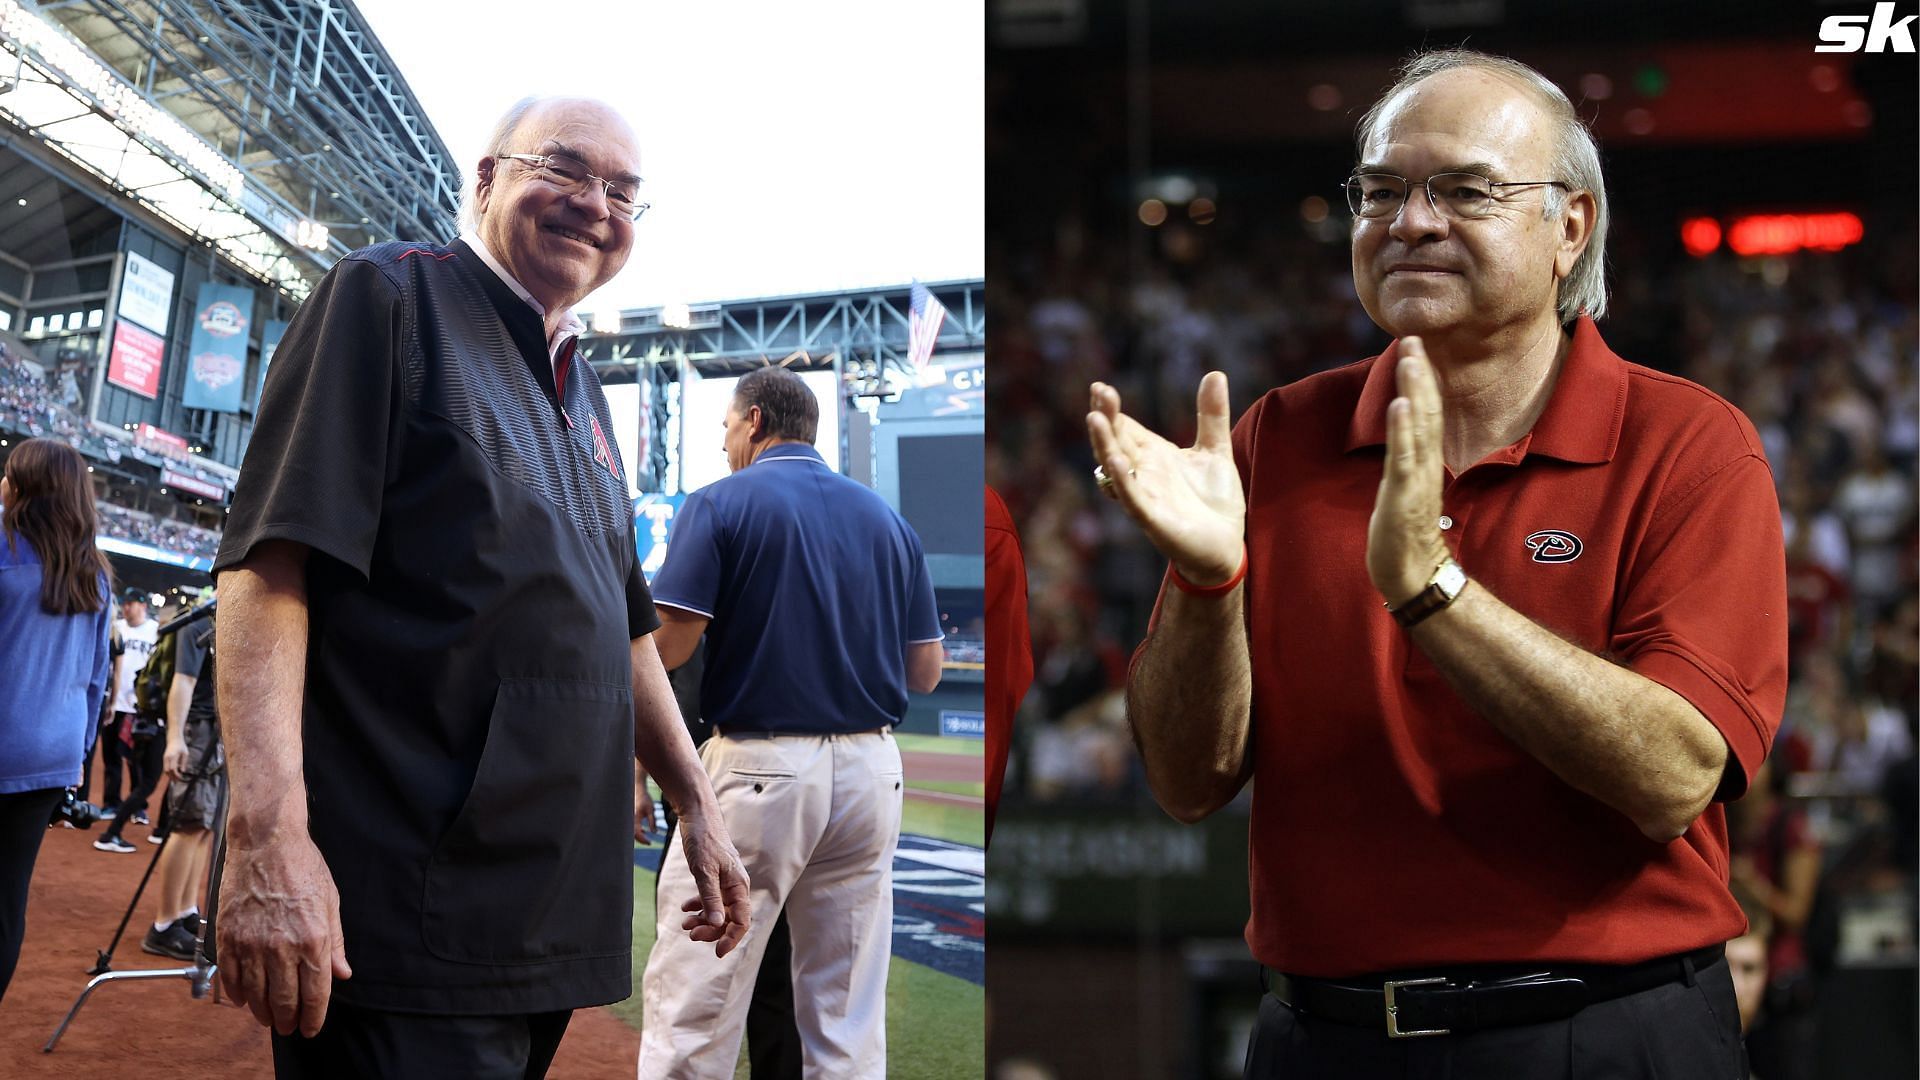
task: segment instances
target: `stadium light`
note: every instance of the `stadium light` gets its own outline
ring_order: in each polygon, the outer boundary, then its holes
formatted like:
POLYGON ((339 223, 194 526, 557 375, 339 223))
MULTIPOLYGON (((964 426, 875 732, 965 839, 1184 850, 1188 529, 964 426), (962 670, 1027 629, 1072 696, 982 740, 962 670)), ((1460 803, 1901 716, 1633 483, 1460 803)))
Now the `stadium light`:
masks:
POLYGON ((604 334, 616 334, 620 332, 622 326, 623 314, 619 309, 605 309, 593 314, 593 329, 595 333, 604 334))

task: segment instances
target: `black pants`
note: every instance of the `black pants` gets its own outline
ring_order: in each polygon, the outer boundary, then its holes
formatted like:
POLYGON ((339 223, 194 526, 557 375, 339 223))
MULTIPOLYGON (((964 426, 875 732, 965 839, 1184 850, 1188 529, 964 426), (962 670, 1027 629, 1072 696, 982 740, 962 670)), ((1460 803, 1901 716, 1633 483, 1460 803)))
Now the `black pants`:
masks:
POLYGON ((1389 1039, 1384 1026, 1368 1029, 1301 1015, 1270 994, 1263 997, 1247 1058, 1247 1080, 1650 1080, 1746 1080, 1748 1075, 1730 972, 1723 958, 1698 970, 1693 978, 1595 1004, 1564 1020, 1441 1036, 1389 1039))
MULTIPOLYGON (((788 921, 783 909, 767 936, 767 942, 749 1001, 746 1029, 746 1038, 751 1080, 802 1080, 804 1063, 802 1045, 797 1027, 791 973, 791 939, 788 921)), ((668 810, 668 829, 663 840, 663 852, 668 850, 678 818, 668 810)))
POLYGON ((462 1080, 536 1080, 545 1076, 571 1018, 571 1010, 534 1014, 491 1016, 443 1016, 397 1013, 358 1008, 336 1000, 330 1004, 326 1023, 316 1037, 272 1035, 272 1052, 277 1080, 366 1080, 456 1077, 462 1080))
POLYGON ((125 799, 117 804, 116 816, 106 829, 106 834, 119 837, 135 815, 147 811, 153 792, 164 772, 165 739, 162 734, 136 739, 129 758, 132 785, 125 799))
POLYGON ((96 754, 103 760, 103 781, 102 798, 98 805, 104 808, 117 805, 122 798, 121 763, 125 761, 133 782, 132 786, 137 785, 136 765, 125 744, 119 742, 118 731, 121 723, 131 723, 131 715, 115 712, 110 723, 99 728, 94 744, 89 748, 77 794, 80 799, 88 800, 93 762, 96 754))
POLYGON ((17 793, 0 794, 0 1000, 4 999, 6 989, 14 972, 24 937, 26 909, 32 872, 54 808, 61 800, 64 788, 49 788, 17 793))

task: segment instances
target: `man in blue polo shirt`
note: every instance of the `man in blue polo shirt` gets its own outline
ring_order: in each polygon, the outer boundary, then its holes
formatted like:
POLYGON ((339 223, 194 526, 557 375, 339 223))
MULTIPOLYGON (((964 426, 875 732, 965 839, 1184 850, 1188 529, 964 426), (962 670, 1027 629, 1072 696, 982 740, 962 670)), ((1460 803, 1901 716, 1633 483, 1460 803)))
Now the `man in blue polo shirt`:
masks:
MULTIPOLYGON (((891 863, 900 827, 903 769, 891 731, 907 711, 908 691, 928 693, 940 682, 943 637, 921 542, 904 520, 870 489, 831 470, 813 447, 819 404, 797 374, 770 366, 741 378, 727 414, 724 443, 732 475, 688 496, 652 591, 662 626, 655 636, 667 669, 683 664, 704 632, 707 643, 702 709, 716 730, 700 751, 720 809, 752 879, 753 923, 769 928, 784 907, 791 929, 794 997, 807 1077, 880 1077, 885 1075, 885 991, 892 921, 891 863)), ((754 934, 725 959, 683 945, 673 912, 665 911, 644 975, 645 1019, 639 1078, 731 1078, 766 935, 754 934)), ((663 863, 662 894, 683 895, 690 889, 682 859, 672 850, 663 863)))

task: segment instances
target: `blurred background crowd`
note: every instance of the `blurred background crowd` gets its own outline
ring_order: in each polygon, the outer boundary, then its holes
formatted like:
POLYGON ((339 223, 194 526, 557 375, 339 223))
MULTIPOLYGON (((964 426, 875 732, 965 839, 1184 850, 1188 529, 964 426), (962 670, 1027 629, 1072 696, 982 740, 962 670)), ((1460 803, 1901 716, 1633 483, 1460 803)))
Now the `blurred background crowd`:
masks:
POLYGON ((1096 493, 1084 422, 1090 381, 1115 384, 1127 411, 1183 446, 1192 440, 1195 389, 1206 370, 1228 373, 1236 416, 1267 389, 1378 353, 1388 342, 1355 300, 1339 185, 1352 161, 1351 126, 1411 48, 1460 42, 1528 61, 1563 85, 1599 134, 1615 215, 1607 258, 1613 308, 1600 330, 1624 359, 1695 380, 1739 405, 1761 432, 1778 489, 1787 544, 1792 685, 1768 776, 1729 810, 1736 891, 1769 933, 1770 985, 1750 1043, 1760 1078, 1914 1075, 1915 750, 1920 688, 1915 465, 1920 446, 1916 287, 1914 63, 1814 54, 1819 7, 1785 2, 1748 8, 1740 32, 1654 10, 1579 3, 1557 10, 1518 1, 1489 6, 1505 20, 1469 33, 1419 22, 1462 5, 1360 2, 1343 15, 1262 16, 1239 4, 1091 9, 1065 31, 1003 18, 989 50, 990 281, 995 330, 987 473, 1020 527, 1027 566, 1036 680, 1019 716, 989 875, 994 924, 990 1056, 1002 1076, 1235 1075, 1258 985, 1236 935, 1245 914, 1245 800, 1191 831, 1173 824, 1150 802, 1126 726, 1122 688, 1165 566, 1117 505, 1096 493), (1023 988, 1061 969, 1098 988, 1077 1004, 1127 1016, 1123 1033, 1102 1027, 1070 1054, 1040 1036, 1061 1022, 1061 1006, 1023 988), (1568 45, 1565 20, 1605 11, 1609 20, 1568 45))

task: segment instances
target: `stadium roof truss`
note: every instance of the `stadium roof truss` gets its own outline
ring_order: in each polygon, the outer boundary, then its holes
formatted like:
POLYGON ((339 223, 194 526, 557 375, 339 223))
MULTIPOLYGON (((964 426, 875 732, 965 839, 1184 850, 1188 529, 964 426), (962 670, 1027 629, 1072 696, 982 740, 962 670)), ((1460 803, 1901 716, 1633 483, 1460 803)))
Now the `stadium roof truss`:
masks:
POLYGON ((358 10, 347 0, 0 0, 0 112, 91 172, 272 283, 300 298, 342 254, 369 243, 394 238, 440 239, 452 231, 459 179, 449 152, 358 10))
MULTIPOLYGON (((606 383, 634 382, 642 368, 663 363, 687 363, 704 376, 739 373, 774 362, 800 368, 831 366, 835 360, 877 392, 908 375, 909 285, 894 287, 650 309, 623 314, 619 332, 591 332, 583 338, 579 350, 606 383)), ((935 343, 935 352, 985 348, 984 281, 976 280, 926 284, 947 312, 935 343)))

